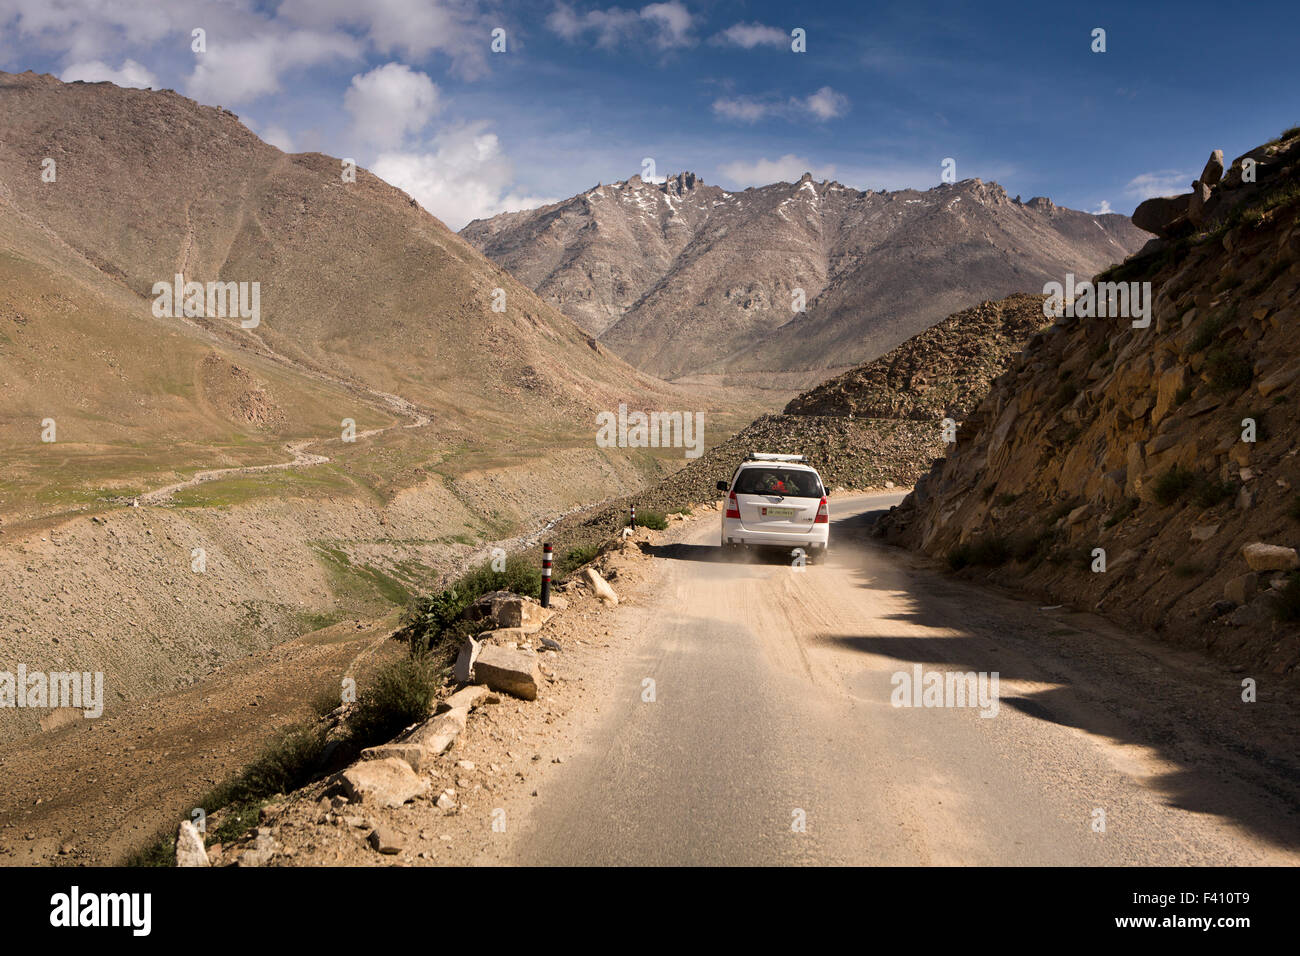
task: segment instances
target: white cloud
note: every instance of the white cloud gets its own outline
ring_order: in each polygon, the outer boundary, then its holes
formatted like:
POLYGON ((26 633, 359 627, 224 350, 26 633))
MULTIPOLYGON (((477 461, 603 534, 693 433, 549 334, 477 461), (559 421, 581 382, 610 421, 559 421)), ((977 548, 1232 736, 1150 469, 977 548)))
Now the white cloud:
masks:
POLYGON ((75 63, 64 69, 60 77, 63 82, 97 82, 108 81, 121 87, 144 88, 155 88, 159 86, 156 76, 144 66, 132 59, 126 59, 120 68, 116 70, 101 60, 97 60, 75 63))
POLYGON ((720 170, 729 180, 742 187, 766 185, 777 181, 794 182, 801 178, 804 172, 811 172, 815 179, 832 179, 835 174, 835 165, 818 166, 808 159, 787 153, 774 161, 763 158, 751 162, 739 160, 721 165, 720 170))
POLYGON ((207 52, 195 54, 196 66, 187 83, 187 92, 196 99, 211 104, 229 104, 245 102, 281 89, 281 77, 286 71, 335 59, 354 59, 361 55, 361 43, 344 34, 296 31, 288 33, 260 33, 248 39, 229 41, 224 34, 207 33, 207 52))
POLYGON ((659 31, 655 41, 661 48, 667 48, 691 45, 695 41, 690 35, 693 18, 684 5, 676 0, 654 3, 642 8, 641 13, 642 18, 657 25, 659 31))
POLYGON ((726 119, 750 123, 769 117, 777 117, 792 121, 810 118, 822 122, 844 115, 849 109, 849 99, 826 85, 805 98, 795 97, 784 100, 744 96, 736 97, 720 97, 711 105, 715 114, 726 119))
POLYGON ((1162 170, 1140 174, 1133 178, 1124 189, 1126 193, 1141 200, 1154 197, 1178 195, 1189 190, 1192 176, 1184 172, 1173 170, 1162 170))
POLYGON ((791 43, 791 37, 784 31, 778 28, 758 23, 749 23, 739 22, 715 35, 710 42, 716 44, 738 46, 745 49, 751 49, 757 46, 764 45, 783 47, 791 43))
POLYGON ((612 49, 624 43, 644 43, 649 30, 649 43, 661 50, 692 45, 696 41, 691 33, 694 18, 679 0, 654 3, 637 10, 614 7, 590 10, 579 15, 569 3, 558 2, 546 22, 552 31, 566 40, 575 41, 589 33, 594 35, 597 48, 612 49))
POLYGON ((714 113, 725 118, 742 122, 755 122, 767 116, 772 110, 772 106, 747 97, 737 98, 720 98, 714 101, 712 106, 714 113))
POLYGON ((440 219, 451 229, 458 230, 472 219, 489 217, 504 212, 531 208, 557 201, 553 198, 525 195, 513 190, 514 166, 502 150, 498 137, 487 129, 487 123, 482 121, 449 128, 438 133, 430 143, 431 151, 382 153, 370 167, 373 173, 409 194, 425 209, 440 219))
POLYGON ((819 119, 824 121, 844 115, 848 110, 849 104, 847 97, 837 92, 828 86, 824 86, 807 98, 803 103, 807 110, 819 119))
POLYGON ((1108 200, 1102 200, 1096 209, 1091 212, 1095 215, 1101 215, 1110 214, 1114 212, 1108 200))
POLYGON ((119 2, 69 2, 65 0, 0 0, 0 32, 8 40, 19 39, 17 49, 28 53, 32 47, 54 52, 71 65, 83 65, 119 56, 129 47, 146 49, 181 30, 182 23, 196 25, 203 5, 200 0, 176 0, 167 4, 119 2))
POLYGON ((376 50, 385 54, 398 52, 408 59, 420 61, 432 52, 451 58, 453 71, 466 78, 474 78, 485 73, 491 28, 509 24, 487 16, 478 0, 295 0, 284 0, 277 11, 277 16, 287 21, 317 28, 345 25, 361 28, 376 50))
POLYGON ((374 151, 380 151, 401 145, 407 135, 420 132, 441 108, 439 89, 426 74, 414 71, 402 63, 388 63, 367 73, 354 75, 344 97, 344 109, 352 115, 354 134, 374 151))

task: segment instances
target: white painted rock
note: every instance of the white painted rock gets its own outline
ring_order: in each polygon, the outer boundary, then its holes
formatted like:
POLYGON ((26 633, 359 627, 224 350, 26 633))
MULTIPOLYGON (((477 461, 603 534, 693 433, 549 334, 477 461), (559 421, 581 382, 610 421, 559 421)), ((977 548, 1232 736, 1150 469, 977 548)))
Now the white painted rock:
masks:
POLYGON ((195 825, 187 820, 180 824, 176 842, 175 863, 177 867, 206 867, 210 865, 203 838, 195 825))
POLYGON ((587 580, 598 598, 610 606, 617 606, 619 600, 615 592, 595 568, 588 567, 584 571, 587 580))

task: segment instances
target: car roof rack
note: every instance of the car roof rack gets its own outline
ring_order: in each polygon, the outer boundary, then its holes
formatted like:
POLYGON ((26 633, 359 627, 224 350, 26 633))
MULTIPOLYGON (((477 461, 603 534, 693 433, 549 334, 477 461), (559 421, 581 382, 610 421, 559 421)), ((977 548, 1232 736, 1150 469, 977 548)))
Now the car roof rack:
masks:
POLYGON ((806 463, 808 460, 806 455, 784 454, 763 453, 750 451, 747 456, 746 460, 787 462, 796 463, 806 463))

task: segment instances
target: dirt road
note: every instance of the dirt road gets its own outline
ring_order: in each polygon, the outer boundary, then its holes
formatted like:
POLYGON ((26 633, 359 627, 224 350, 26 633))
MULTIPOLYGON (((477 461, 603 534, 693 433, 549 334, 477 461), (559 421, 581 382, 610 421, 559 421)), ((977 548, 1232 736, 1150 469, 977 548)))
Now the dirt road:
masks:
POLYGON ((628 650, 596 718, 574 743, 574 758, 553 769, 527 815, 495 857, 498 862, 534 864, 1285 864, 1300 863, 1300 764, 1294 743, 1294 712, 1270 696, 1268 675, 1258 675, 1259 703, 1241 701, 1241 679, 1198 658, 1119 631, 1099 618, 1021 601, 916 565, 911 555, 870 544, 863 530, 868 513, 898 501, 895 495, 833 501, 832 555, 827 564, 795 572, 784 559, 728 562, 719 555, 716 514, 684 525, 680 542, 657 548, 654 593, 616 614, 628 650), (893 707, 894 674, 925 671, 998 672, 1000 693, 996 716, 985 717, 978 707, 893 707))

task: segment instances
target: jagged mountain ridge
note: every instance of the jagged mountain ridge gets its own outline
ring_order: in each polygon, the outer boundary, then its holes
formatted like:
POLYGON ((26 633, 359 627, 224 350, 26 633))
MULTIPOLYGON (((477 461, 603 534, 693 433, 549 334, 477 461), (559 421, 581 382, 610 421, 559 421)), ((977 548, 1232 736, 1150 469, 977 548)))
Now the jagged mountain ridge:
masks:
POLYGON ((1020 203, 996 184, 972 179, 923 191, 875 192, 810 177, 732 193, 681 172, 659 184, 636 178, 599 186, 560 203, 470 223, 460 233, 635 366, 665 377, 794 373, 793 380, 804 386, 877 356, 970 303, 1043 288, 1045 281, 1096 272, 1139 248, 1148 237, 1124 216, 1088 214, 1059 207, 1043 197, 1020 203), (794 312, 795 289, 802 289, 806 311, 794 312))

